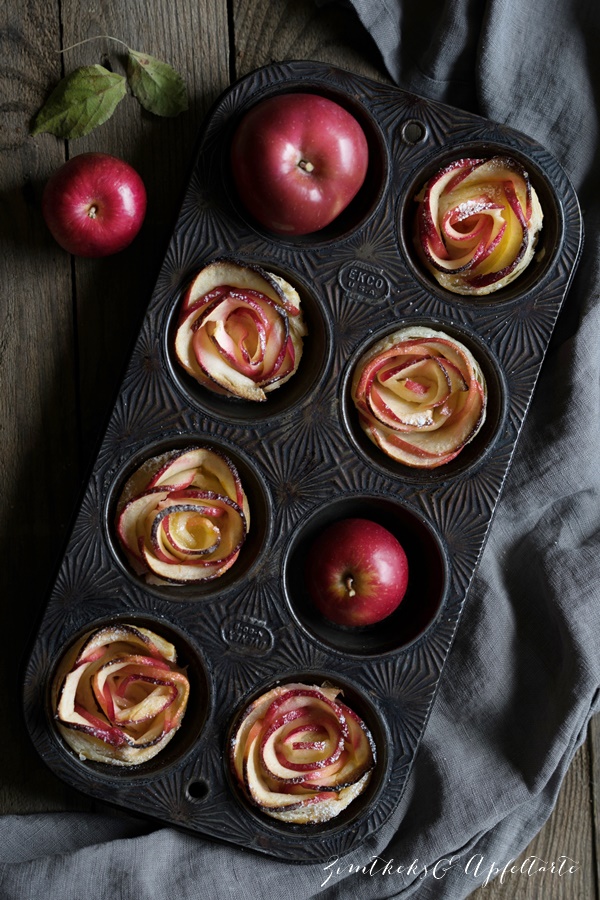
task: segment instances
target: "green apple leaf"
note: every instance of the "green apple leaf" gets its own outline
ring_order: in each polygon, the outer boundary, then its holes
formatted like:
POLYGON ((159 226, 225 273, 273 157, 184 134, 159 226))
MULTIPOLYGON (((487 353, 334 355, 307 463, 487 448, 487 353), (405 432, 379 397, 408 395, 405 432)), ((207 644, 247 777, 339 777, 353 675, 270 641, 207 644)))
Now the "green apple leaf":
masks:
POLYGON ((171 117, 176 116, 188 108, 188 102, 185 84, 182 78, 170 65, 149 55, 129 49, 127 61, 127 74, 130 87, 134 95, 143 107, 152 113, 160 116, 171 117))
POLYGON ((59 82, 36 117, 31 132, 32 136, 46 131, 64 139, 72 139, 81 137, 87 134, 110 118, 118 104, 126 94, 126 80, 124 76, 114 73, 99 65, 78 68, 59 82))

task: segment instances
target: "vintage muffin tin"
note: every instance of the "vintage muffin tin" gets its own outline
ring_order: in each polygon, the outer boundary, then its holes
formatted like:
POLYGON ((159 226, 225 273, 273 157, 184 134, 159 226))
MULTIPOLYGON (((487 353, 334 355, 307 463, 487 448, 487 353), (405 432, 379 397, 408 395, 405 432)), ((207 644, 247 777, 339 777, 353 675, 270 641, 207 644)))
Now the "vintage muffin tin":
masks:
POLYGON ((198 153, 164 263, 25 667, 25 720, 38 753, 56 774, 88 795, 195 833, 289 860, 316 861, 357 848, 394 813, 401 797, 434 697, 553 328, 578 260, 583 232, 577 198, 562 168, 544 148, 523 135, 483 119, 319 63, 297 62, 270 65, 239 81, 218 100, 202 131, 198 153), (337 819, 320 826, 284 826, 251 807, 232 784, 226 760, 233 718, 259 693, 287 680, 336 683, 370 728, 377 744, 378 764, 368 790, 337 819), (358 118, 368 136, 371 162, 366 184, 345 214, 321 233, 295 239, 274 238, 256 225, 237 200, 228 169, 228 146, 237 120, 253 103, 272 94, 295 90, 315 91, 338 101, 358 118), (146 624, 174 642, 190 675, 193 695, 180 732, 159 756, 133 770, 79 761, 58 736, 48 700, 51 678, 59 657, 79 635, 108 620, 146 624), (199 586, 151 586, 131 573, 116 541, 112 521, 119 492, 128 475, 149 455, 198 443, 222 448, 238 465, 252 506, 252 529, 237 564, 219 580, 199 586), (355 360, 375 339, 405 323, 430 324, 458 337, 475 352, 490 385, 486 426, 451 464, 429 471, 410 470, 381 455, 359 429, 348 389, 355 360), (309 330, 300 371, 264 404, 255 405, 210 395, 180 370, 170 348, 174 322, 185 286, 203 264, 225 254, 285 276, 301 293, 309 330), (506 153, 524 162, 543 205, 545 221, 534 263, 514 284, 481 299, 459 297, 440 289, 420 266, 411 239, 415 192, 443 163, 462 156, 506 153), (303 564, 311 538, 326 524, 343 515, 366 515, 396 532, 408 552, 412 578, 406 600, 386 623, 366 631, 346 631, 327 624, 312 611, 303 583, 303 564))

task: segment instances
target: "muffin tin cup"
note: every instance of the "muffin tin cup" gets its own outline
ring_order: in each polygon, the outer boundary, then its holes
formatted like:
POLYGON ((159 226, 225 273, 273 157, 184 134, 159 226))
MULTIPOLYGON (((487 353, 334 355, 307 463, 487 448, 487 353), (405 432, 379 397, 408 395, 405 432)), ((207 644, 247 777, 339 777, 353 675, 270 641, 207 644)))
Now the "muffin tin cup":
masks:
POLYGON ((503 433, 508 405, 506 380, 497 359, 475 332, 446 319, 432 319, 412 317, 395 322, 393 326, 369 336, 368 340, 359 346, 348 362, 342 381, 342 395, 343 399, 342 416, 349 438, 366 462, 388 473, 392 478, 415 484, 423 484, 451 479, 470 473, 485 462, 487 456, 503 433), (363 356, 379 341, 401 329, 415 326, 431 329, 460 342, 472 353, 484 376, 487 390, 486 415, 483 425, 477 433, 462 449, 454 459, 442 465, 431 468, 410 467, 391 458, 368 438, 360 425, 358 413, 351 395, 352 380, 363 356))
POLYGON ((396 816, 532 395, 551 334, 578 262, 583 235, 578 200, 563 170, 546 150, 526 136, 483 119, 321 63, 295 62, 270 65, 240 80, 220 97, 206 120, 183 203, 144 321, 33 642, 25 670, 23 702, 27 727, 39 755, 57 775, 93 797, 184 830, 287 861, 316 862, 357 850, 396 816), (321 826, 291 826, 268 819, 237 790, 225 759, 234 719, 249 701, 271 686, 295 679, 310 683, 334 682, 374 733, 379 760, 368 789, 336 820, 321 826), (172 637, 193 674, 195 696, 179 732, 156 758, 135 771, 85 763, 70 752, 56 731, 49 695, 55 664, 76 637, 105 621, 145 622, 172 637), (299 90, 335 99, 358 118, 367 136, 372 160, 365 187, 344 215, 322 232, 296 239, 275 237, 257 225, 236 198, 228 159, 232 135, 244 112, 265 97, 299 90), (228 455, 237 466, 251 505, 251 529, 235 565, 220 578, 203 585, 151 585, 132 571, 114 532, 115 514, 123 484, 144 459, 191 445, 209 445, 228 455), (381 336, 417 323, 453 335, 471 349, 482 368, 490 391, 485 426, 452 462, 428 472, 401 466, 380 453, 360 429, 350 394, 351 378, 360 356, 381 336), (183 377, 172 352, 174 323, 186 284, 202 266, 224 255, 282 276, 301 292, 309 329, 299 370, 260 406, 215 396, 183 377), (438 167, 456 155, 510 155, 524 163, 539 194, 546 219, 535 261, 511 286, 481 298, 453 295, 432 283, 413 250, 411 218, 415 193, 438 167), (358 514, 382 523, 404 543, 410 566, 408 594, 386 624, 350 631, 326 622, 311 608, 303 575, 309 544, 330 521, 358 514))
POLYGON ((319 671, 291 672, 273 682, 268 682, 258 687, 243 701, 232 720, 224 750, 225 774, 232 792, 245 814, 252 818, 257 828, 264 830, 267 834, 280 835, 300 841, 314 838, 316 830, 321 838, 326 838, 360 825, 385 789, 390 774, 391 760, 389 756, 389 734, 384 717, 373 701, 347 679, 334 671, 319 671), (235 734, 237 724, 247 707, 255 700, 274 687, 292 683, 320 687, 340 687, 339 699, 359 715, 365 724, 374 742, 376 764, 365 790, 344 810, 329 821, 313 824, 294 824, 281 822, 270 816, 251 802, 233 774, 229 763, 231 744, 235 734))
POLYGON ((115 474, 108 492, 104 510, 104 526, 105 538, 117 565, 121 567, 126 576, 145 590, 163 598, 176 601, 194 601, 222 593, 249 575, 256 562, 267 550, 270 538, 271 500, 265 481, 253 463, 237 448, 209 437, 205 438, 190 433, 177 435, 147 444, 137 450, 119 469, 115 474), (252 511, 250 525, 238 558, 234 566, 217 579, 181 584, 157 583, 135 570, 117 535, 116 522, 120 499, 125 485, 130 477, 145 465, 158 458, 167 459, 171 452, 196 447, 206 447, 229 459, 238 472, 252 511))
POLYGON ((287 602, 296 621, 309 637, 328 649, 329 653, 360 657, 379 658, 383 655, 402 651, 421 638, 440 614, 447 593, 448 565, 446 552, 441 540, 428 522, 416 511, 389 498, 366 495, 347 495, 332 502, 300 524, 288 545, 284 561, 283 581, 287 602), (394 535, 404 550, 408 561, 409 579, 406 593, 397 609, 382 621, 368 626, 356 627, 341 626, 330 622, 318 612, 311 600, 306 584, 306 570, 310 563, 311 548, 325 528, 340 520, 353 517, 362 518, 378 523, 394 535))
POLYGON ((47 721, 65 765, 70 768, 74 779, 85 784, 90 777, 100 783, 115 784, 154 780, 181 766, 194 749, 212 712, 212 688, 206 665, 201 653, 188 636, 179 627, 160 618, 133 614, 116 616, 92 621, 66 640, 49 674, 45 705, 47 721), (171 740, 157 755, 142 763, 133 765, 103 763, 88 759, 80 759, 58 731, 55 716, 57 683, 57 674, 63 661, 87 634, 105 626, 126 624, 147 629, 164 638, 174 645, 177 653, 177 666, 186 672, 190 685, 190 696, 182 722, 171 740))
POLYGON ((390 164, 388 147, 379 124, 358 96, 346 90, 340 90, 334 85, 321 84, 317 87, 305 81, 290 80, 284 84, 265 85, 249 98, 248 102, 242 102, 229 121, 223 137, 224 152, 222 158, 221 178, 232 208, 255 233, 270 239, 272 234, 253 217, 251 212, 241 202, 237 194, 231 170, 230 154, 231 143, 236 129, 244 116, 257 103, 282 94, 305 93, 317 94, 334 102, 351 114, 359 123, 367 140, 369 156, 368 167, 363 185, 348 206, 328 225, 319 231, 302 235, 277 235, 278 242, 299 249, 318 246, 326 246, 343 240, 365 224, 377 211, 389 186, 390 178, 390 164))
MULTIPOLYGON (((273 274, 284 279, 296 289, 300 297, 302 313, 310 336, 309 340, 304 339, 303 353, 297 372, 286 382, 268 394, 267 400, 259 403, 232 397, 221 396, 198 383, 180 364, 174 351, 174 339, 182 302, 182 296, 178 296, 167 316, 163 329, 164 341, 163 353, 172 379, 177 385, 185 402, 196 407, 206 415, 242 425, 284 416, 293 416, 294 410, 322 384, 328 370, 333 342, 328 320, 324 316, 317 292, 311 290, 297 276, 281 269, 276 265, 268 262, 261 266, 273 274)), ((235 262, 255 266, 259 260, 235 257, 235 262)))
POLYGON ((407 266, 416 280, 427 290, 446 302, 461 304, 465 303, 496 308, 513 303, 522 303, 531 292, 538 297, 549 274, 555 267, 562 248, 565 226, 562 207, 547 176, 531 154, 522 148, 517 149, 510 144, 487 141, 453 142, 451 137, 442 150, 438 150, 415 171, 403 189, 397 212, 399 244, 407 266), (415 198, 431 177, 454 160, 473 158, 489 159, 497 156, 508 156, 520 163, 528 174, 532 187, 537 193, 544 216, 542 228, 536 243, 533 258, 525 270, 512 282, 503 287, 483 295, 463 295, 449 291, 439 284, 423 264, 415 245, 414 221, 417 204, 415 198))

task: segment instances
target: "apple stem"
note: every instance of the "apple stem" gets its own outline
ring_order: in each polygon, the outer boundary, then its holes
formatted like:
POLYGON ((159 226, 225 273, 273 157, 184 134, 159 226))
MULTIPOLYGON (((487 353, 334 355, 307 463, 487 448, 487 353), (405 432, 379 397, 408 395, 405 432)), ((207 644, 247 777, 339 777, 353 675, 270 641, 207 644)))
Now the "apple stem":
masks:
POLYGON ((123 41, 119 39, 109 35, 97 35, 83 40, 69 46, 56 51, 58 53, 64 53, 72 49, 74 49, 93 40, 104 39, 110 40, 120 44, 128 50, 130 50, 129 46, 123 41))
POLYGON ((298 163, 299 167, 308 173, 313 172, 314 166, 309 160, 301 159, 298 163))
POLYGON ((92 205, 88 210, 87 213, 88 217, 92 219, 95 219, 97 214, 98 209, 96 205, 92 205))
POLYGON ((353 576, 349 575, 345 577, 345 586, 348 592, 348 597, 353 597, 356 595, 356 591, 354 589, 354 581, 353 576))

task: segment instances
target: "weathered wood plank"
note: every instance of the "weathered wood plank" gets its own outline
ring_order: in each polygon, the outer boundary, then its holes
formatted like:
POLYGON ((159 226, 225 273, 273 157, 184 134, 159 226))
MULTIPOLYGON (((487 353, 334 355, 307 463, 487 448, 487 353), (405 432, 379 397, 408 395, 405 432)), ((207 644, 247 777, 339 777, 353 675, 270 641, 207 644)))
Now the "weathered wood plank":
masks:
MULTIPOLYGON (((62 5, 64 47, 107 33, 123 41, 133 49, 143 51, 169 62, 183 77, 189 89, 190 110, 173 119, 160 118, 144 111, 131 95, 126 96, 108 122, 84 138, 69 143, 70 156, 91 150, 115 154, 130 162, 141 174, 148 192, 148 212, 141 234, 125 252, 100 260, 75 260, 82 425, 85 455, 89 455, 110 409, 130 349, 149 299, 177 212, 200 123, 207 109, 229 82, 227 0, 215 0, 207 5, 185 0, 175 6, 168 0, 158 0, 150 5, 142 0, 121 3, 116 0, 103 0, 92 7, 78 0, 65 0, 62 5)), ((81 65, 102 64, 123 74, 125 48, 103 37, 64 52, 68 72, 81 65)))
POLYGON ((227 0, 214 0, 206 10, 191 2, 178 4, 176 16, 170 2, 117 4, 49 3, 33 0, 27 4, 3 3, 0 7, 0 102, 4 118, 0 141, 0 188, 3 294, 0 346, 0 418, 2 433, 0 480, 2 545, 6 550, 3 615, 10 615, 10 641, 1 663, 7 667, 3 683, 12 686, 0 696, 0 714, 11 732, 23 738, 3 747, 0 809, 7 811, 78 807, 91 804, 49 774, 31 746, 21 722, 21 685, 17 663, 66 535, 68 524, 92 448, 100 434, 157 273, 185 183, 195 137, 208 106, 229 81, 227 0), (66 158, 88 150, 108 152, 129 160, 140 171, 149 191, 147 220, 137 241, 121 255, 101 260, 72 260, 51 238, 40 213, 41 192, 48 177, 66 158), (50 135, 28 136, 30 121, 64 71, 97 62, 119 69, 121 48, 102 39, 59 55, 62 25, 63 46, 106 32, 172 63, 187 81, 191 109, 177 119, 159 119, 143 112, 133 97, 126 96, 112 120, 87 137, 68 145, 50 135))
POLYGON ((60 38, 57 2, 24 4, 0 3, 0 106, 3 124, 0 133, 0 220, 2 301, 0 307, 0 514, 1 543, 4 550, 2 565, 2 627, 5 638, 1 662, 3 690, 0 694, 0 717, 12 741, 3 741, 0 804, 4 810, 18 809, 32 797, 49 806, 64 804, 66 793, 62 786, 47 783, 45 770, 27 739, 21 720, 20 656, 62 542, 76 496, 78 460, 74 375, 71 272, 70 259, 55 245, 42 220, 39 203, 42 187, 50 173, 64 161, 64 146, 58 142, 39 141, 28 136, 31 117, 44 100, 50 84, 61 76, 61 59, 54 51, 60 38))
POLYGON ((588 740, 578 751, 565 777, 554 811, 542 830, 511 866, 517 867, 518 873, 507 872, 502 884, 498 879, 472 893, 473 900, 538 900, 590 900, 597 897, 596 850, 597 846, 592 816, 590 744, 588 740), (552 861, 556 867, 554 873, 550 867, 552 861), (547 871, 542 871, 543 865, 547 865, 547 871))
POLYGON ((588 741, 591 759, 592 822, 595 856, 596 896, 600 896, 600 713, 591 720, 588 741))
POLYGON ((319 9, 312 0, 234 0, 234 36, 235 70, 238 77, 274 61, 304 59, 328 62, 380 81, 391 82, 382 65, 379 53, 369 36, 361 26, 353 10, 329 6, 319 9))

